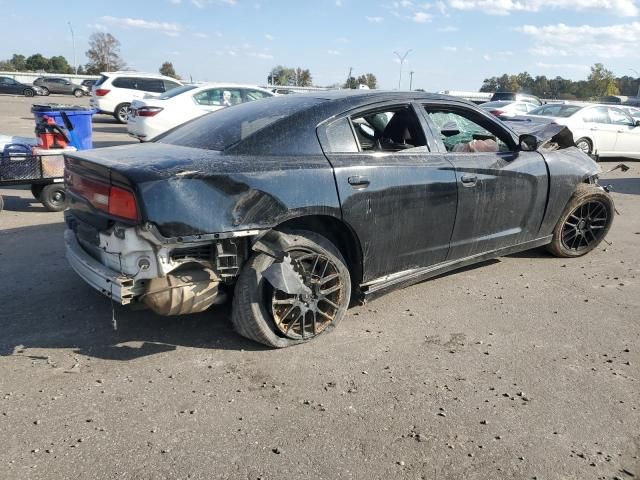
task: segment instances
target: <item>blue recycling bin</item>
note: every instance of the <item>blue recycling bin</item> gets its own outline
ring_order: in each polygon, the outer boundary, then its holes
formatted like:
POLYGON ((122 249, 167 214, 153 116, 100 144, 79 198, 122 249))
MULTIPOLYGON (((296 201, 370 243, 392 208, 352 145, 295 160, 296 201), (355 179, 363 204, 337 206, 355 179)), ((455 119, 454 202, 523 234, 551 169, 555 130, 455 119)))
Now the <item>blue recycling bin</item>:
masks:
POLYGON ((92 143, 92 117, 97 111, 88 107, 54 104, 46 105, 33 105, 31 110, 37 123, 45 116, 52 118, 60 128, 66 128, 61 113, 63 110, 65 112, 73 126, 73 130, 70 136, 70 144, 80 150, 85 150, 93 148, 92 143))

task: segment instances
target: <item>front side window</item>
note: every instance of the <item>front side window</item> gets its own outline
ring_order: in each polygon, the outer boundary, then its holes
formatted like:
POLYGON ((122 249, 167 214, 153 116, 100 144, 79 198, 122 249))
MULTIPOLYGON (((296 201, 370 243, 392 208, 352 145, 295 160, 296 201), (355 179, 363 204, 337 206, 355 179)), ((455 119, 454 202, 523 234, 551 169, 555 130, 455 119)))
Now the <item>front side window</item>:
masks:
POLYGON ((136 81, 137 79, 130 77, 121 77, 114 80, 113 79, 112 85, 115 87, 119 88, 132 89, 136 89, 136 81))
POLYGON ((165 90, 163 80, 159 79, 140 79, 138 83, 136 88, 140 90, 145 91, 156 93, 163 93, 165 90))
POLYGON ((609 108, 609 116, 612 124, 619 125, 633 126, 636 123, 623 111, 617 108, 609 108))
POLYGON ((361 151, 365 152, 374 151, 401 151, 413 148, 426 146, 426 140, 418 119, 414 111, 408 106, 371 111, 352 117, 351 123, 356 135, 361 151))
POLYGON ((513 151, 515 147, 506 133, 477 113, 458 109, 453 110, 444 108, 425 106, 427 113, 439 134, 447 152, 464 153, 495 152, 506 152, 513 151))

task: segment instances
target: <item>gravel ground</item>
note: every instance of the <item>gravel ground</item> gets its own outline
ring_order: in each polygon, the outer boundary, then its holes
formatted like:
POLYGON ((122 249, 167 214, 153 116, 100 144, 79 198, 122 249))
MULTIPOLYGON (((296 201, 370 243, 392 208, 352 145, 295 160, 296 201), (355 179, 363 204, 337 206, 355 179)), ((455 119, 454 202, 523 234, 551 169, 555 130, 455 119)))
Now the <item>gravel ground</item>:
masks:
MULTIPOLYGON (((67 266, 63 252, 63 214, 46 212, 24 188, 0 189, 6 208, 0 215, 0 459, 0 478, 33 479, 212 479, 372 478, 445 479, 640 479, 640 214, 640 163, 629 161, 632 171, 604 175, 615 188, 614 198, 619 212, 605 245, 579 259, 557 259, 537 250, 495 260, 389 294, 362 307, 352 308, 337 329, 309 344, 273 352, 234 335, 226 309, 186 317, 164 318, 145 312, 112 307, 108 300, 84 284, 67 266)), ((0 96, 0 133, 30 135, 33 129, 29 99, 0 96)), ((95 146, 130 143, 124 128, 105 115, 94 118, 95 146)), ((45 101, 78 103, 72 97, 49 97, 45 101)))

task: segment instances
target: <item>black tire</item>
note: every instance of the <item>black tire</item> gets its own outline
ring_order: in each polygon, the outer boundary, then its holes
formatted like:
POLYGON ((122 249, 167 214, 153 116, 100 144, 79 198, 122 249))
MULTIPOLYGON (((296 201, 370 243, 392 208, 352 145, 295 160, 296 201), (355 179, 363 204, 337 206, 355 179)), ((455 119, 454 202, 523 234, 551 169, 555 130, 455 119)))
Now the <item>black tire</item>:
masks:
POLYGON ((123 124, 127 123, 129 111, 130 103, 122 103, 117 106, 114 111, 114 117, 119 123, 123 124))
POLYGON ((67 206, 68 200, 63 183, 55 183, 44 186, 40 194, 39 199, 48 211, 56 212, 64 210, 67 206))
POLYGON ((568 203, 553 232, 552 242, 548 246, 548 250, 554 255, 560 257, 578 257, 584 255, 597 247, 607 234, 611 226, 615 210, 611 196, 600 187, 590 184, 579 184, 573 196, 568 203))
POLYGON ((50 92, 48 88, 44 87, 40 87, 42 91, 42 95, 47 96, 51 95, 50 94, 50 92))
POLYGON ((270 347, 281 348, 306 342, 334 328, 344 315, 348 307, 351 294, 351 281, 349 271, 343 258, 338 249, 326 238, 313 232, 303 231, 291 231, 286 234, 291 246, 286 253, 300 265, 313 263, 312 268, 304 267, 305 274, 311 273, 310 277, 305 277, 305 284, 312 287, 313 293, 305 299, 300 295, 290 295, 272 287, 262 274, 276 260, 262 253, 255 253, 245 264, 237 281, 233 301, 232 322, 235 330, 241 335, 270 347), (322 316, 317 315, 312 309, 319 310, 321 303, 326 310, 321 310, 322 316), (285 334, 285 322, 289 315, 291 320, 285 334), (275 317, 279 309, 281 319, 279 324, 275 317), (328 268, 334 273, 323 277, 328 268), (320 272, 321 268, 325 268, 319 276, 313 272, 320 272), (322 291, 320 285, 330 285, 322 291), (278 307, 283 301, 288 305, 278 307), (327 295, 335 295, 328 300, 327 295), (311 314, 311 323, 307 320, 311 314), (336 278, 325 281, 332 276, 336 278), (326 259, 326 267, 322 262, 326 259), (281 313, 287 309, 286 315, 281 313))
POLYGON ((584 153, 590 156, 593 152, 593 145, 591 140, 585 137, 582 137, 575 141, 575 145, 584 153))
POLYGON ((23 93, 25 97, 33 97, 35 96, 35 92, 33 89, 29 88, 28 88, 24 90, 23 93))
POLYGON ((84 91, 80 89, 76 89, 73 91, 73 95, 77 98, 84 96, 84 91))
POLYGON ((42 191, 44 187, 44 185, 40 184, 34 184, 32 185, 31 186, 31 192, 33 196, 36 200, 40 200, 40 196, 42 191))

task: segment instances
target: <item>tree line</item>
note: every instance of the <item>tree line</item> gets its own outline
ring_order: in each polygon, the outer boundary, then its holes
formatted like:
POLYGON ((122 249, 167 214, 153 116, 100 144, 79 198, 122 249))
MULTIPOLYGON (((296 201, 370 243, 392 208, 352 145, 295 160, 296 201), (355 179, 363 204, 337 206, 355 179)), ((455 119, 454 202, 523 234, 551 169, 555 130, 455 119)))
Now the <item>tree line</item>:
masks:
POLYGON ((533 77, 526 71, 515 75, 504 74, 498 77, 485 78, 479 92, 491 92, 502 91, 531 93, 541 98, 546 98, 568 100, 593 100, 610 95, 636 96, 640 83, 640 78, 636 78, 626 75, 617 77, 601 63, 595 63, 591 68, 587 79, 575 81, 558 76, 549 79, 545 75, 533 77))

